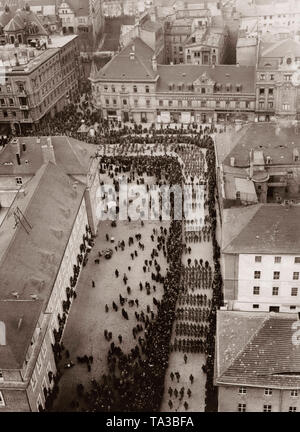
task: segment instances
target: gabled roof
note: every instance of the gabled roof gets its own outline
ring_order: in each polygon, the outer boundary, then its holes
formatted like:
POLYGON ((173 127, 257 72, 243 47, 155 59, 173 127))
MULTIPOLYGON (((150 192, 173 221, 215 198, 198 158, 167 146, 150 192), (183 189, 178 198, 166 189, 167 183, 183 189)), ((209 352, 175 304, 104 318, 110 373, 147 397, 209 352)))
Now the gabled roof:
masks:
POLYGON ((135 80, 144 81, 155 80, 157 76, 157 72, 154 71, 152 67, 152 58, 155 52, 139 38, 136 38, 119 53, 110 60, 99 72, 96 79, 102 79, 124 81, 137 81, 135 80), (134 59, 130 59, 130 55, 134 50, 134 59))
POLYGON ((297 315, 277 313, 272 314, 247 312, 217 311, 217 342, 216 346, 217 360, 217 365, 215 373, 216 384, 226 384, 276 388, 300 388, 300 353, 299 346, 293 343, 294 339, 294 334, 297 328, 292 326, 298 319, 297 315))
MULTIPOLYGON (((20 137, 19 140, 21 147, 21 165, 18 166, 13 146, 9 143, 0 154, 0 175, 33 175, 44 164, 42 147, 47 141, 47 137, 40 137, 40 143, 37 142, 37 137, 20 137), (26 146, 26 152, 22 150, 23 142, 26 146)), ((71 175, 86 175, 89 171, 89 167, 91 162, 91 158, 95 155, 96 149, 94 145, 65 136, 52 136, 51 140, 54 150, 56 164, 61 167, 66 174, 71 175)))
POLYGON ((25 29, 26 26, 34 24, 37 28, 37 32, 36 35, 48 35, 47 31, 42 24, 37 14, 32 11, 20 10, 18 10, 15 14, 14 16, 9 23, 5 26, 4 31, 7 32, 14 32, 16 31, 25 29))
POLYGON ((235 209, 227 209, 223 229, 223 243, 222 247, 223 253, 236 254, 252 254, 256 253, 267 254, 300 254, 300 232, 299 228, 300 212, 300 205, 287 206, 279 204, 260 204, 247 207, 242 213, 241 208, 235 209))

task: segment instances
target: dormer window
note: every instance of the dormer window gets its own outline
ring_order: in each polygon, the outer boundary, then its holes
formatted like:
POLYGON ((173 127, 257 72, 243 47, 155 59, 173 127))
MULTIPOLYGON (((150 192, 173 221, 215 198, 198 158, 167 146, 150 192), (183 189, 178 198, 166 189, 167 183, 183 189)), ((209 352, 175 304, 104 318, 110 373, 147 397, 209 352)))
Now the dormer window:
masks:
POLYGON ((228 83, 226 85, 226 90, 228 93, 231 89, 231 85, 232 84, 228 83))

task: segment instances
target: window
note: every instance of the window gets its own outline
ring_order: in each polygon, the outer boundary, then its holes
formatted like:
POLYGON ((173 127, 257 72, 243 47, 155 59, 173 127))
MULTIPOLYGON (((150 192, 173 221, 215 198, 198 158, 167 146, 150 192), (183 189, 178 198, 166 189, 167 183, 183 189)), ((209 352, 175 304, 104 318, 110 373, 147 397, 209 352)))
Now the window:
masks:
POLYGON ((259 309, 259 304, 253 304, 253 309, 259 309))
POLYGON ((14 105, 14 100, 11 98, 9 98, 9 105, 12 106, 14 105))
POLYGON ((270 74, 270 80, 273 81, 274 79, 274 74, 270 74))
POLYGON ((145 92, 148 93, 150 92, 150 90, 148 85, 146 85, 145 88, 145 92))
POLYGON ((264 393, 266 395, 270 395, 268 396, 272 395, 272 389, 268 388, 265 388, 264 393))
POLYGON ((104 91, 108 91, 108 86, 106 84, 104 87, 104 91))
POLYGON ((272 406, 270 405, 263 405, 263 412, 272 412, 272 406))
POLYGON ((276 263, 281 263, 281 257, 275 256, 274 261, 276 263))
POLYGON ((261 275, 261 272, 259 271, 254 271, 254 278, 256 279, 260 279, 261 275))
POLYGON ((289 407, 289 412, 297 412, 297 407, 291 407, 293 406, 289 407))
POLYGON ((298 288, 297 287, 293 287, 292 289, 291 287, 291 296, 297 296, 298 294, 298 288))
POLYGON ((3 382, 4 380, 3 373, 4 372, 0 371, 0 382, 3 382))
POLYGON ((264 95, 265 93, 265 89, 264 88, 260 88, 259 91, 259 95, 264 95))
POLYGON ((112 92, 115 93, 115 86, 113 84, 111 87, 112 92))
POLYGON ((4 117, 8 117, 8 113, 5 109, 3 112, 4 117))
POLYGON ((201 107, 206 107, 206 101, 201 101, 201 107))
POLYGON ((18 185, 22 185, 23 184, 22 179, 22 177, 16 177, 16 184, 18 185))
POLYGON ((255 256, 255 262, 260 263, 262 259, 262 257, 260 256, 255 256))
POLYGON ((295 263, 300 263, 300 257, 295 257, 294 262, 295 263))
POLYGON ((246 101, 246 108, 249 109, 250 107, 250 102, 248 101, 246 101))
POLYGON ((113 105, 116 105, 117 103, 116 99, 113 99, 113 105))
POLYGON ((269 96, 273 96, 273 88, 269 88, 269 96))
POLYGON ((170 108, 173 104, 173 101, 171 100, 170 101, 169 99, 168 104, 170 108))
POLYGON ((284 80, 287 81, 291 81, 292 75, 291 74, 287 74, 285 75, 284 76, 284 80))
POLYGON ((298 280, 299 278, 299 272, 293 272, 293 280, 298 280))
POLYGON ((272 109, 274 105, 273 106, 273 102, 268 102, 268 108, 271 109, 272 109))
POLYGON ((296 306, 294 305, 292 306, 290 306, 290 310, 295 310, 296 308, 296 306))
POLYGON ((182 107, 182 100, 178 100, 178 107, 182 107))
POLYGON ((159 106, 163 106, 163 100, 159 100, 159 106))
POLYGON ((280 277, 280 272, 276 271, 274 271, 273 274, 273 279, 279 279, 280 277))
POLYGON ((137 93, 137 87, 135 84, 133 87, 133 92, 136 93, 137 93))
POLYGON ((201 93, 204 94, 206 93, 206 89, 205 88, 201 88, 201 93))
POLYGON ((107 105, 109 105, 109 99, 105 99, 106 106, 107 105))
POLYGON ((260 287, 258 286, 254 286, 253 289, 253 295, 259 295, 260 291, 260 287))
POLYGON ((260 78, 261 80, 265 80, 265 74, 260 74, 260 78))
POLYGON ((259 108, 262 109, 264 108, 264 102, 259 102, 259 108))
POLYGON ((247 392, 246 387, 239 387, 239 394, 246 394, 247 392))
POLYGON ((146 106, 149 107, 150 107, 150 101, 148 98, 146 101, 146 106))
POLYGON ((123 105, 127 105, 127 100, 125 99, 123 99, 123 105))
POLYGON ((3 406, 1 407, 5 406, 5 402, 1 391, 0 392, 0 406, 3 406))
POLYGON ((187 102, 187 106, 190 107, 192 106, 192 103, 189 99, 187 102))
POLYGON ((246 404, 244 403, 239 403, 238 406, 238 412, 246 412, 246 404))
POLYGON ((298 390, 297 389, 293 389, 293 391, 292 389, 290 395, 293 397, 297 397, 298 395, 298 390))
POLYGON ((279 292, 279 287, 273 287, 272 290, 272 295, 274 296, 278 296, 279 292))
POLYGON ((289 111, 290 109, 290 105, 288 103, 284 103, 282 106, 282 109, 285 111, 289 111))
POLYGON ((138 101, 136 98, 134 101, 134 106, 137 107, 138 105, 138 101))

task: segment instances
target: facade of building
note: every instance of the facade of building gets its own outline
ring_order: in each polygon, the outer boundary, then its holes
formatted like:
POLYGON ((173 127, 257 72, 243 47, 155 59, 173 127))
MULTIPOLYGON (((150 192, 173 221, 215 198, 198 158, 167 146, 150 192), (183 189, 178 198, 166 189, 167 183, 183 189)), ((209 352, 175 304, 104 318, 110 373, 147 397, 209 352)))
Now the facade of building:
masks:
POLYGON ((133 43, 126 47, 103 68, 91 77, 94 106, 100 110, 104 118, 115 118, 121 121, 174 123, 183 123, 221 121, 225 121, 233 118, 248 119, 254 118, 255 102, 254 87, 255 71, 254 67, 244 67, 219 65, 214 67, 193 65, 158 65, 152 49, 138 38, 133 43))
POLYGON ((19 132, 26 128, 30 128, 47 114, 54 114, 62 110, 65 105, 77 94, 80 68, 79 57, 78 36, 52 36, 45 41, 44 49, 37 47, 29 47, 22 44, 18 47, 7 45, 0 47, 0 56, 3 62, 2 67, 2 80, 0 88, 0 124, 19 132))
POLYGON ((79 0, 69 0, 67 1, 63 1, 58 8, 58 15, 62 23, 62 29, 65 34, 69 34, 92 33, 95 38, 102 30, 104 23, 104 17, 102 7, 102 0, 89 0, 83 2, 79 0))
POLYGON ((192 33, 184 45, 184 63, 204 65, 216 65, 224 63, 224 58, 226 46, 226 39, 227 35, 225 29, 221 28, 207 27, 209 28, 199 29, 192 33))
POLYGON ((217 312, 217 333, 216 344, 215 383, 218 387, 218 412, 298 412, 300 408, 300 385, 298 372, 300 362, 299 347, 297 342, 299 323, 298 314, 275 314, 254 312, 250 313, 226 311, 222 310, 217 312))
POLYGON ((81 246, 89 236, 86 204, 84 199, 85 185, 72 182, 68 176, 55 164, 48 162, 41 167, 32 178, 16 196, 0 227, 1 235, 1 253, 0 260, 1 286, 0 303, 2 326, 5 330, 5 339, 0 346, 0 367, 1 371, 0 392, 1 403, 0 411, 38 411, 44 408, 47 395, 53 386, 56 369, 52 347, 55 343, 55 334, 61 329, 61 322, 66 320, 65 302, 71 303, 73 298, 67 295, 71 286, 74 291, 75 285, 71 282, 74 275, 74 266, 80 271, 81 264, 78 258, 81 252, 81 246), (56 216, 54 221, 53 212, 56 216))
POLYGON ((165 56, 167 64, 175 64, 184 63, 184 45, 188 39, 191 34, 192 28, 192 21, 194 20, 190 19, 180 19, 173 21, 166 21, 164 29, 165 47, 165 56))
POLYGON ((256 109, 259 114, 258 120, 264 121, 274 116, 294 120, 300 120, 300 75, 299 71, 300 53, 300 43, 288 38, 287 40, 281 40, 275 43, 268 44, 261 43, 259 50, 259 55, 257 67, 256 92, 256 109))

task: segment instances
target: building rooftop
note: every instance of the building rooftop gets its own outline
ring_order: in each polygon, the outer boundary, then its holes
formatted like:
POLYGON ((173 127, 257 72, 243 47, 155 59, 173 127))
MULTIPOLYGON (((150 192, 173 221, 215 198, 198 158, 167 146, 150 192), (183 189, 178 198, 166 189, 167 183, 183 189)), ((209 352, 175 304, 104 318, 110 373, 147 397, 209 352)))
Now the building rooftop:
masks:
POLYGON ((235 166, 242 167, 248 167, 250 163, 250 159, 249 155, 251 149, 261 151, 263 151, 264 157, 271 156, 271 165, 283 165, 287 164, 299 166, 300 165, 300 161, 296 162, 295 163, 293 155, 296 148, 300 153, 300 147, 298 131, 295 127, 279 127, 273 123, 261 124, 255 123, 243 126, 243 127, 239 133, 239 140, 237 140, 235 145, 227 155, 224 160, 224 164, 230 165, 230 158, 235 157, 235 166))
POLYGON ((159 77, 157 91, 169 91, 169 83, 178 84, 184 83, 188 84, 192 84, 205 73, 210 80, 225 86, 229 83, 235 86, 237 84, 241 84, 241 93, 255 93, 255 68, 251 66, 220 65, 217 65, 213 68, 209 66, 182 64, 176 65, 158 65, 158 71, 159 77))
MULTIPOLYGON (((34 175, 43 164, 44 162, 42 146, 47 143, 47 137, 40 137, 40 142, 37 142, 37 137, 19 137, 19 143, 21 144, 21 156, 20 154, 21 165, 18 165, 14 148, 11 142, 6 145, 0 154, 0 175, 10 175, 15 176, 30 175, 34 175), (26 146, 26 151, 22 150, 23 142, 26 146)), ((55 136, 51 138, 56 163, 66 174, 71 175, 79 174, 83 175, 87 175, 91 161, 96 152, 96 148, 93 144, 89 144, 66 136, 55 136)))
POLYGON ((23 10, 18 10, 14 13, 13 17, 7 24, 4 28, 4 32, 14 32, 19 30, 23 30, 27 27, 31 28, 33 32, 32 35, 33 37, 38 36, 43 36, 48 35, 47 31, 44 27, 37 14, 30 10, 25 10, 21 9, 23 10))
POLYGON ((249 312, 217 311, 216 363, 215 380, 217 384, 247 385, 271 388, 300 388, 300 353, 299 346, 293 343, 296 328, 292 326, 299 319, 296 314, 257 313, 249 312))
POLYGON ((252 254, 256 253, 267 254, 273 254, 277 253, 286 254, 299 254, 300 248, 300 233, 299 229, 300 211, 300 205, 268 204, 259 204, 245 207, 242 212, 240 207, 237 209, 232 208, 224 210, 224 218, 222 240, 222 249, 223 253, 234 254, 252 254))
POLYGON ((1 369, 20 369, 23 365, 26 355, 26 354, 31 342, 33 334, 43 307, 43 302, 38 300, 22 301, 10 300, 12 301, 4 301, 0 300, 0 311, 1 321, 5 323, 6 335, 6 345, 0 345, 0 363, 1 369))
POLYGON ((153 50, 139 38, 136 38, 119 53, 110 60, 99 72, 97 76, 97 79, 124 81, 132 81, 155 80, 157 77, 157 72, 154 71, 152 67, 152 58, 154 54, 153 50), (131 53, 135 53, 131 57, 131 53))
POLYGON ((39 49, 25 45, 20 44, 18 48, 11 44, 7 44, 0 47, 0 66, 5 67, 6 72, 15 73, 28 73, 30 72, 45 62, 58 52, 58 49, 53 48, 47 49, 39 49))
POLYGON ((70 235, 79 209, 82 202, 86 186, 74 180, 65 174, 60 167, 50 162, 41 167, 36 174, 23 188, 16 196, 0 227, 0 300, 13 300, 17 303, 21 300, 32 300, 34 295, 46 305, 49 300, 65 250, 70 235), (22 222, 16 225, 16 213, 22 222))

